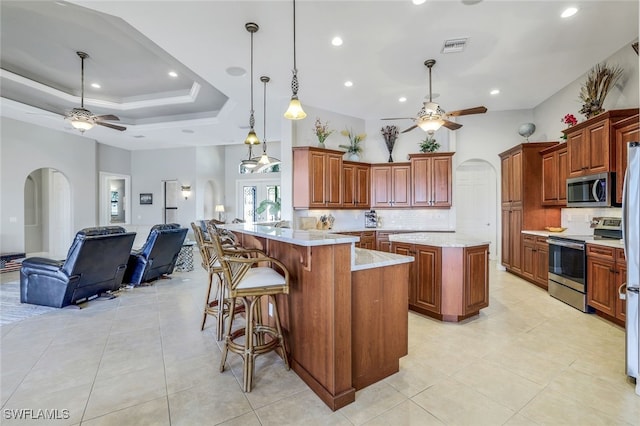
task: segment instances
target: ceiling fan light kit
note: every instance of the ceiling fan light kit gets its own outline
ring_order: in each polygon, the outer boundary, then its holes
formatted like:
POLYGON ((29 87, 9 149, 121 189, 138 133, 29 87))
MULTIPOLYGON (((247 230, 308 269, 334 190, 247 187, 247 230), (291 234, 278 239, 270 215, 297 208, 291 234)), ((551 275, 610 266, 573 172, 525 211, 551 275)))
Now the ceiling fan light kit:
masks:
POLYGON ((298 98, 297 93, 299 88, 299 84, 297 76, 296 53, 296 23, 295 0, 293 0, 293 73, 291 85, 292 91, 292 96, 287 111, 285 112, 284 117, 291 120, 297 120, 305 118, 307 115, 302 108, 302 106, 298 98))
POLYGON ((84 60, 90 56, 86 53, 81 51, 75 52, 81 58, 81 103, 80 108, 74 108, 65 115, 64 119, 70 122, 73 128, 77 129, 82 133, 93 128, 96 124, 99 125, 121 131, 126 130, 126 127, 112 124, 102 120, 120 120, 116 115, 95 115, 90 111, 84 108, 84 60))

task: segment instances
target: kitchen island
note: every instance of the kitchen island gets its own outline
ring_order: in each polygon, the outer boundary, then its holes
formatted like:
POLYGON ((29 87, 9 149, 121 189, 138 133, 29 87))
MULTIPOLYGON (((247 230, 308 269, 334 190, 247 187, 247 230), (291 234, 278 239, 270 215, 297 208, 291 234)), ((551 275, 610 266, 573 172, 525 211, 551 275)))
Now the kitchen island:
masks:
POLYGON ((443 321, 457 322, 478 314, 481 309, 489 306, 489 279, 488 268, 489 242, 454 233, 439 233, 419 232, 417 233, 391 235, 392 252, 411 256, 415 258, 410 271, 409 309, 443 321))
POLYGON ((246 247, 257 247, 283 262, 290 272, 290 293, 278 298, 281 320, 292 368, 302 379, 333 411, 354 401, 356 391, 399 371, 399 358, 408 353, 408 277, 412 257, 354 248, 357 237, 318 231, 302 231, 245 224, 226 226, 238 236, 241 244, 246 247))

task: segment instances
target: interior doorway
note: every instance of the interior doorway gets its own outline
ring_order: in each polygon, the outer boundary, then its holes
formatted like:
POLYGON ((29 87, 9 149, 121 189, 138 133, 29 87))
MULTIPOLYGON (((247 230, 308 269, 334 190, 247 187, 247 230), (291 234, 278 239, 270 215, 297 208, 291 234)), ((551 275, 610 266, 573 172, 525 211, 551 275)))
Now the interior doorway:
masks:
POLYGON ((459 165, 456 170, 456 188, 455 192, 456 218, 456 232, 484 240, 490 241, 490 260, 497 260, 497 175, 492 165, 484 160, 469 160, 459 165))
POLYGON ((71 244, 73 237, 73 222, 71 204, 71 190, 69 181, 63 173, 53 168, 41 168, 30 173, 25 180, 24 191, 24 224, 25 252, 29 255, 40 255, 55 258, 64 258, 71 244))
POLYGON ((130 185, 130 176, 103 172, 100 172, 99 208, 100 210, 99 217, 100 225, 105 226, 121 226, 130 223, 131 206, 130 185))

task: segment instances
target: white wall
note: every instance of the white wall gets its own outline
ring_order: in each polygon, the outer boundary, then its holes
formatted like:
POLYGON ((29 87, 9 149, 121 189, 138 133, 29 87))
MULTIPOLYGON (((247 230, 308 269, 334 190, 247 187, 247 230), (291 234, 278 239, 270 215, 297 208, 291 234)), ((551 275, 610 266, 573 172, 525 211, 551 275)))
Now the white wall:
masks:
POLYGON ((96 160, 96 141, 70 133, 54 131, 11 119, 2 117, 1 122, 0 155, 0 252, 24 251, 24 184, 27 177, 32 171, 46 167, 57 169, 67 177, 71 186, 72 233, 84 228, 94 226, 97 220, 97 183, 96 160))
POLYGON ((193 147, 182 148, 133 151, 131 155, 132 185, 132 225, 150 225, 163 223, 163 180, 178 180, 178 188, 182 185, 191 185, 192 196, 185 200, 181 195, 178 199, 178 211, 177 215, 178 221, 182 226, 189 227, 191 222, 197 219, 195 198, 193 194, 196 190, 196 165, 197 149, 193 147), (139 193, 153 193, 153 205, 139 205, 139 193))
MULTIPOLYGON (((585 73, 570 84, 534 108, 533 113, 533 121, 537 128, 531 140, 546 140, 557 141, 562 135, 561 131, 567 127, 560 120, 567 114, 573 114, 580 122, 585 120, 584 116, 578 113, 581 103, 578 97, 582 85, 589 70, 585 70, 585 73)), ((605 99, 604 106, 605 110, 632 108, 637 108, 640 103, 639 72, 639 61, 638 56, 632 48, 631 41, 606 59, 607 64, 613 66, 617 65, 624 69, 623 75, 616 86, 611 90, 605 99)))
POLYGON ((101 143, 97 143, 97 155, 98 171, 122 175, 131 175, 131 151, 107 145, 101 143))

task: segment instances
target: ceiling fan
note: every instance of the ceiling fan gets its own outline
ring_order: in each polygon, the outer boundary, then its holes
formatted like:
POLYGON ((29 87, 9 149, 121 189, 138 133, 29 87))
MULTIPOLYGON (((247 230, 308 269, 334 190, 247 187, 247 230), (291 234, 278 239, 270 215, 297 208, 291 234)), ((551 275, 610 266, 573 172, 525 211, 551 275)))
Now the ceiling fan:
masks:
POLYGON ((418 127, 431 134, 443 126, 451 130, 455 130, 461 128, 462 124, 457 123, 447 120, 447 117, 451 117, 485 113, 488 109, 483 106, 447 112, 441 108, 438 104, 432 101, 431 78, 431 71, 436 62, 434 59, 428 59, 423 63, 429 70, 429 100, 424 102, 422 107, 415 117, 385 118, 382 120, 389 120, 410 119, 414 121, 414 125, 402 131, 401 133, 406 133, 418 127))
POLYGON ((84 60, 90 56, 86 53, 78 50, 77 54, 81 59, 81 104, 80 108, 74 108, 66 114, 64 118, 69 121, 74 128, 78 129, 81 133, 92 128, 97 124, 106 127, 121 131, 126 130, 126 127, 106 122, 109 121, 119 121, 118 117, 114 115, 96 115, 84 108, 84 60))

